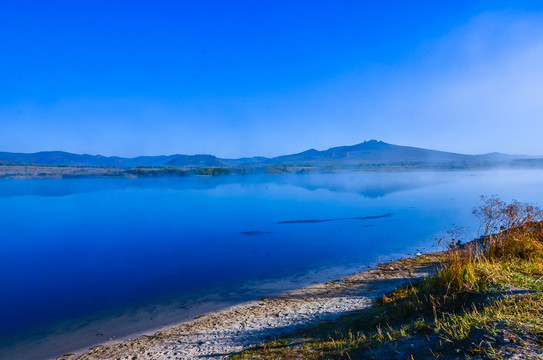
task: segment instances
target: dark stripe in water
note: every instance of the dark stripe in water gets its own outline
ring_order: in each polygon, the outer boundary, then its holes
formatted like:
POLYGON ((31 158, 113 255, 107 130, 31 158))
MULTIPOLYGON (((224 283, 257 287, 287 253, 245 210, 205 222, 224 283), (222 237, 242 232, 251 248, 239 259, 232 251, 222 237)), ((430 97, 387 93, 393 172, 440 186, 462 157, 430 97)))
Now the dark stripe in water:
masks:
POLYGON ((319 219, 297 220, 281 221, 276 224, 285 224, 306 223, 314 223, 329 222, 333 221, 354 220, 369 220, 383 218, 390 217, 394 214, 390 213, 385 214, 373 216, 357 217, 337 218, 333 219, 319 219))

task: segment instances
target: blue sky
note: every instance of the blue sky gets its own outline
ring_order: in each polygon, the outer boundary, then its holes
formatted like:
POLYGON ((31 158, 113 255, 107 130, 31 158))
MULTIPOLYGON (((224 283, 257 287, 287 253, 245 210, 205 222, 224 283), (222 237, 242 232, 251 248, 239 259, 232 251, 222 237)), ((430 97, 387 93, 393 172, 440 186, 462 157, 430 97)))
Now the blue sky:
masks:
POLYGON ((0 151, 33 152, 43 150, 61 150, 79 153, 129 156, 180 153, 210 153, 225 157, 262 155, 269 156, 357 143, 370 139, 464 153, 505 152, 543 154, 543 100, 543 5, 540 1, 366 2, 133 1, 50 1, 46 2, 16 1, 0 3, 0 151))

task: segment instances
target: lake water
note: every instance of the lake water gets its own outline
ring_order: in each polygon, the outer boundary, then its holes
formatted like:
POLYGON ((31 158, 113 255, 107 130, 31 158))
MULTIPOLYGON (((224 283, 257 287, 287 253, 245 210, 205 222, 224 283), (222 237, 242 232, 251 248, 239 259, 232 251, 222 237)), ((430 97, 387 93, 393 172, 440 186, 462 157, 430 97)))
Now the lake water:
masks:
POLYGON ((0 358, 31 359, 57 355, 119 337, 169 324, 212 309, 363 270, 369 265, 420 251, 433 252, 436 239, 454 225, 465 226, 467 239, 477 236, 477 221, 471 213, 481 195, 497 194, 505 199, 543 203, 543 170, 509 171, 400 172, 367 172, 307 175, 144 179, 124 179, 0 180, 0 300, 0 358))

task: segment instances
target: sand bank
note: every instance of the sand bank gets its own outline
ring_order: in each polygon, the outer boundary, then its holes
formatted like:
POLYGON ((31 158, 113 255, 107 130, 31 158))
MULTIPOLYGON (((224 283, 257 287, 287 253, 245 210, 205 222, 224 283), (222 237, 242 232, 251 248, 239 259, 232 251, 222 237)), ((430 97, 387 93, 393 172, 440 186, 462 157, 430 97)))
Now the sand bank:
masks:
POLYGON ((64 360, 133 359, 221 359, 254 345, 271 340, 314 323, 332 319, 348 312, 371 306, 372 300, 387 293, 408 282, 428 275, 435 268, 437 258, 431 254, 420 257, 388 263, 369 270, 344 277, 337 280, 313 285, 237 305, 221 310, 208 313, 159 331, 151 335, 144 335, 121 341, 113 341, 76 354, 65 355, 58 358, 64 360))

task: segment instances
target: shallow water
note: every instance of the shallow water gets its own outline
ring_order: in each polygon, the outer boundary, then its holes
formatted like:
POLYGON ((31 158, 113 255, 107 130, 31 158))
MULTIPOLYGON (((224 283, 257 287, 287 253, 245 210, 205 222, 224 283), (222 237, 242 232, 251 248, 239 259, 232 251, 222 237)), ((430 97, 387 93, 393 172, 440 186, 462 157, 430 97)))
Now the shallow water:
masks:
POLYGON ((471 214, 481 195, 499 194, 504 200, 543 202, 543 170, 503 171, 397 172, 201 178, 122 179, 0 180, 0 279, 0 356, 17 351, 21 359, 36 356, 27 348, 44 349, 40 354, 54 355, 149 327, 165 325, 202 311, 320 281, 330 280, 378 262, 420 251, 433 251, 436 239, 454 225, 464 226, 466 239, 477 236, 477 221, 471 214), (86 328, 92 336, 71 345, 61 341, 66 334, 85 334, 86 328), (214 305, 199 308, 194 306, 206 302, 214 305))

